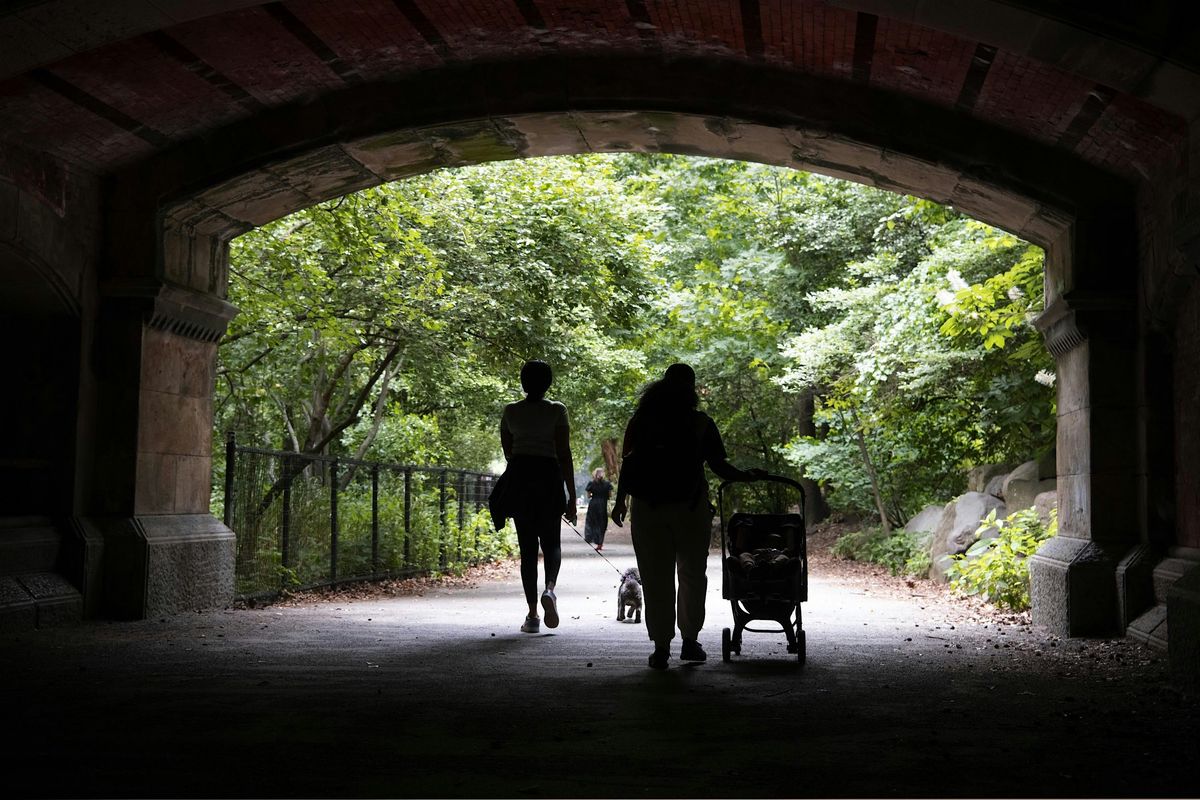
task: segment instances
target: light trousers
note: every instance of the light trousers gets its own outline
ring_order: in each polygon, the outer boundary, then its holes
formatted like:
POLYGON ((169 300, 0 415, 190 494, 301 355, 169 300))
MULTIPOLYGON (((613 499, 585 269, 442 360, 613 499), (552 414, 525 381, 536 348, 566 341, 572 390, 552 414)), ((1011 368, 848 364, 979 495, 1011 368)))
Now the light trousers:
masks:
POLYGON ((649 637, 658 646, 666 647, 673 639, 677 620, 681 637, 695 640, 704 624, 707 583, 706 570, 711 532, 712 510, 703 497, 695 503, 679 502, 662 502, 654 504, 631 497, 630 510, 630 531, 642 580, 646 626, 649 637), (679 579, 677 592, 675 581, 676 573, 679 579))

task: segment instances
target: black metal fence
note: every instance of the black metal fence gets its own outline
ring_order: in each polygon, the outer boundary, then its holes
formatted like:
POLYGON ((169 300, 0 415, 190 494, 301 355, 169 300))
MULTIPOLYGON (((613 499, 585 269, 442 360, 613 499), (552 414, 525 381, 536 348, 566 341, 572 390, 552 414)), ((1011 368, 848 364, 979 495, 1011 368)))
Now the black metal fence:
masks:
POLYGON ((236 533, 236 594, 243 598, 273 595, 284 589, 312 588, 348 581, 421 574, 485 562, 507 554, 505 538, 493 532, 486 503, 497 476, 467 470, 383 463, 240 446, 232 433, 227 436, 224 497, 224 523, 236 533))

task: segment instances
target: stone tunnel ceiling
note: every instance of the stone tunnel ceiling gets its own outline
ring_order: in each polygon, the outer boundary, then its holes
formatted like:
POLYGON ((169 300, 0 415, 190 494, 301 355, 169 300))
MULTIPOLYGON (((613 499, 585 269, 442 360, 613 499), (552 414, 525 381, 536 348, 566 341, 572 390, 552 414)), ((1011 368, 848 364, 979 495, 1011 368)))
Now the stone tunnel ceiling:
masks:
POLYGON ((1162 55, 1147 49, 1147 30, 1171 29, 1170 14, 1137 27, 1141 37, 1122 36, 1121 20, 1107 22, 1109 40, 1090 34, 1086 5, 1055 3, 1060 20, 1030 15, 1031 3, 965 2, 945 4, 763 0, 374 0, 294 0, 290 2, 92 3, 54 0, 16 4, 0 17, 0 131, 7 142, 59 158, 81 171, 105 176, 269 111, 362 86, 404 80, 462 65, 544 58, 692 58, 718 62, 762 64, 839 84, 867 87, 994 126, 1130 180, 1145 178, 1155 166, 1181 157, 1186 121, 1195 115, 1196 76, 1178 53, 1193 53, 1178 36, 1172 51, 1162 55))

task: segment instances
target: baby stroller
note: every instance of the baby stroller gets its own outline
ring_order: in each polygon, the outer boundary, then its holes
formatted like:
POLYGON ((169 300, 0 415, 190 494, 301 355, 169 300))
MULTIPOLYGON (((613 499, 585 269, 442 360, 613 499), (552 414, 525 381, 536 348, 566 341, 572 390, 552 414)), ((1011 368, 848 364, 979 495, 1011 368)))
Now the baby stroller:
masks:
POLYGON ((735 482, 727 481, 719 485, 718 500, 721 520, 723 597, 731 602, 735 628, 724 628, 722 634, 722 658, 728 662, 732 653, 741 654, 742 632, 777 633, 774 629, 750 628, 747 623, 758 620, 773 621, 780 625, 788 640, 787 652, 795 654, 802 664, 806 658, 805 632, 802 628, 800 603, 807 601, 808 587, 806 533, 803 511, 805 499, 803 487, 797 482, 782 476, 768 475, 751 483, 741 482, 729 505, 730 516, 726 517, 726 491, 735 482), (749 513, 740 509, 747 507, 772 506, 774 513, 749 513), (799 502, 793 507, 786 501, 796 495, 799 502))

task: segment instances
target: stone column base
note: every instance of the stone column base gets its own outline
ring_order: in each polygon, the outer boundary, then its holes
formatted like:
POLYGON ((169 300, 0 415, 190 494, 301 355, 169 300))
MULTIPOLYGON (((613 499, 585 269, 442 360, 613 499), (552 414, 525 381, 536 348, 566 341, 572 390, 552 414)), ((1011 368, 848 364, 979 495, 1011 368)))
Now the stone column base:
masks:
POLYGON ((1043 544, 1029 562, 1033 623, 1046 627, 1058 635, 1069 637, 1119 635, 1122 631, 1118 599, 1116 569, 1124 553, 1119 547, 1101 545, 1088 540, 1057 536, 1043 544))
POLYGON ((1200 687, 1200 565, 1189 571, 1171 585, 1167 592, 1167 625, 1169 629, 1168 660, 1174 682, 1193 688, 1200 687))
POLYGON ((196 609, 221 607, 233 602, 235 587, 235 534, 209 514, 145 516, 88 521, 102 532, 105 540, 102 614, 119 619, 138 619, 196 609))

